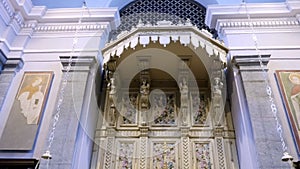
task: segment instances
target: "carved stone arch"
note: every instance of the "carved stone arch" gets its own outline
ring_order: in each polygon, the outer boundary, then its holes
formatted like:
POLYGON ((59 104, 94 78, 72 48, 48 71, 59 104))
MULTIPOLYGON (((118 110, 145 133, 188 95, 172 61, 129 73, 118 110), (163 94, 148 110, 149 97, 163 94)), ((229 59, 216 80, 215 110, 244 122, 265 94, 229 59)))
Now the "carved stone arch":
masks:
MULTIPOLYGON (((222 119, 218 119, 223 111, 226 94, 225 78, 223 69, 225 68, 227 59, 226 58, 228 50, 222 43, 217 40, 213 39, 211 34, 205 30, 200 30, 189 22, 182 24, 175 25, 168 21, 159 21, 155 26, 141 23, 141 22, 134 28, 129 31, 124 32, 118 35, 116 40, 114 40, 107 44, 105 48, 102 50, 104 58, 103 60, 104 64, 109 65, 110 62, 123 59, 122 54, 129 50, 146 49, 150 47, 154 44, 159 44, 163 48, 168 46, 168 45, 177 43, 184 47, 192 50, 202 62, 209 77, 211 92, 211 109, 214 114, 215 120, 214 118, 215 124, 222 123, 222 119)), ((109 71, 115 71, 114 69, 109 71)))
POLYGON ((191 48, 199 57, 207 69, 208 73, 212 74, 211 66, 220 66, 217 68, 223 68, 225 65, 227 60, 226 58, 228 50, 219 40, 213 39, 211 34, 205 30, 200 30, 189 22, 182 24, 175 25, 168 21, 159 21, 155 26, 146 24, 140 22, 137 26, 129 31, 123 32, 117 36, 117 39, 110 42, 106 44, 105 48, 101 49, 104 57, 103 64, 107 63, 110 59, 115 57, 119 58, 125 50, 130 49, 128 48, 134 49, 140 45, 146 47, 151 43, 157 43, 157 42, 165 47, 171 43, 175 43, 178 42, 184 46, 191 48))
MULTIPOLYGON (((135 152, 132 152, 128 155, 125 154, 124 147, 130 146, 139 151, 139 158, 132 158, 126 162, 136 165, 135 168, 147 168, 148 163, 152 169, 157 163, 156 158, 147 160, 147 154, 151 154, 155 157, 157 153, 163 153, 169 150, 176 168, 191 168, 198 163, 194 161, 196 155, 189 152, 206 152, 209 154, 205 160, 208 165, 214 160, 216 168, 225 168, 224 155, 223 128, 218 117, 222 117, 219 113, 223 113, 224 99, 226 92, 225 82, 222 82, 223 78, 222 72, 226 65, 226 58, 228 50, 222 43, 212 38, 212 36, 207 30, 200 30, 189 22, 175 25, 168 21, 159 21, 155 26, 146 24, 140 22, 137 26, 129 31, 123 32, 118 35, 116 39, 106 44, 102 51, 104 68, 113 75, 108 78, 117 79, 116 85, 127 82, 127 94, 132 88, 137 94, 135 105, 137 106, 137 111, 126 111, 131 109, 125 103, 131 101, 128 93, 124 98, 124 85, 114 86, 122 96, 116 99, 116 104, 106 104, 105 116, 114 117, 116 113, 119 109, 119 116, 112 120, 105 122, 107 129, 107 134, 104 133, 103 137, 108 142, 105 143, 107 151, 103 156, 106 168, 118 168, 120 162, 114 163, 111 153, 115 148, 122 155, 132 157, 135 152), (186 75, 184 70, 182 74, 177 72, 184 68, 182 64, 184 57, 172 50, 189 50, 189 54, 193 53, 192 58, 196 58, 200 61, 198 66, 204 69, 210 89, 210 97, 212 105, 209 107, 215 115, 210 115, 209 125, 195 125, 190 121, 192 118, 191 105, 187 106, 181 106, 179 111, 176 106, 160 106, 156 109, 151 104, 147 104, 154 88, 144 96, 141 89, 145 86, 148 90, 153 83, 148 80, 144 85, 142 78, 147 79, 150 73, 151 69, 158 69, 165 70, 169 66, 167 73, 175 79, 177 86, 169 92, 181 92, 178 88, 181 75, 186 75), (129 87, 134 76, 139 73, 140 77, 137 87, 133 88, 129 87), (165 111, 168 118, 162 119, 159 113, 165 111), (215 147, 219 153, 214 155, 211 147, 215 147), (130 113, 130 115, 122 114, 124 109, 119 107, 127 107, 125 113, 130 113), (204 142, 199 136, 206 133, 204 142), (129 79, 129 80, 124 79, 124 74, 128 74, 129 79), (135 123, 125 123, 125 121, 138 121, 135 123), (183 116, 185 110, 187 110, 187 116, 183 116), (178 143, 181 150, 175 148, 178 143), (161 151, 160 147, 165 147, 165 151, 161 151), (183 157, 179 158, 180 154, 187 154, 183 157), (188 117, 188 119, 180 118, 179 115, 182 117, 188 117), (166 122, 165 119, 172 119, 166 122), (124 117, 128 117, 124 121, 124 117), (202 129, 206 129, 205 133, 202 129)), ((173 95, 165 92, 166 99, 162 99, 163 103, 175 100, 173 95)), ((111 91, 112 87, 112 83, 107 87, 107 92, 111 91)), ((156 100, 159 105, 160 95, 156 100)), ((109 102, 114 99, 105 99, 109 102)), ((119 158, 115 159, 124 160, 119 158)))
MULTIPOLYGON (((159 158, 158 154, 170 154, 169 163, 175 166, 171 168, 194 168, 203 162, 207 164, 206 168, 225 168, 227 157, 224 157, 226 144, 223 140, 223 133, 230 133, 224 129, 218 118, 223 116, 217 113, 223 113, 224 100, 226 93, 223 71, 226 65, 228 49, 220 42, 214 38, 210 32, 204 29, 200 29, 189 20, 182 20, 183 22, 173 22, 169 20, 157 20, 153 23, 148 23, 140 19, 134 27, 120 32, 102 49, 103 63, 108 75, 107 93, 111 93, 112 89, 117 89, 115 97, 106 96, 103 123, 103 132, 100 138, 104 140, 103 145, 106 153, 99 153, 99 160, 103 162, 105 168, 121 168, 120 164, 130 164, 135 168, 154 168, 158 164, 162 166, 159 160, 167 158, 159 158), (207 109, 211 110, 214 115, 203 116, 199 115, 201 123, 194 123, 194 115, 201 112, 199 106, 193 109, 193 97, 199 99, 194 102, 200 103, 200 92, 207 94, 206 98, 210 99, 211 106, 205 106, 205 113, 209 113, 207 109), (183 95, 185 78, 188 74, 188 95, 183 95), (200 76, 205 76, 202 88, 198 88, 200 76), (205 159, 198 159, 197 154, 206 154, 205 159), (161 83, 162 88, 158 85, 158 81, 165 78, 169 78, 161 83), (123 151, 130 146, 132 151, 123 151), (116 157, 112 155, 113 150, 117 152, 116 157), (133 158, 134 154, 138 154, 138 158, 133 158), (190 85, 193 80, 196 85, 190 85), (155 97, 151 103, 151 96, 155 97), (181 105, 174 104, 174 100, 181 105), (203 120, 210 124, 202 123, 203 120), (116 80, 114 84, 111 79, 116 80)), ((163 168, 167 168, 167 163, 163 162, 163 168)))

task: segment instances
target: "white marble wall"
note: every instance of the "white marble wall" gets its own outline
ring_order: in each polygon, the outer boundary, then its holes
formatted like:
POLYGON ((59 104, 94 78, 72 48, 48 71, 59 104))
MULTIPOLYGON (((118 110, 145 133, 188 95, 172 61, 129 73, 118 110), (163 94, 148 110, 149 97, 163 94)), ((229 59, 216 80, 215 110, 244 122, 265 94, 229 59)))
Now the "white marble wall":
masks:
POLYGON ((70 107, 74 107, 79 113, 72 116, 61 116, 61 123, 57 125, 67 130, 57 130, 56 137, 53 146, 53 164, 62 168, 88 168, 92 149, 92 142, 98 111, 97 107, 96 85, 100 85, 94 79, 101 77, 101 67, 102 57, 100 49, 103 47, 107 40, 109 31, 116 28, 119 22, 118 10, 115 8, 108 8, 86 9, 81 8, 67 9, 47 9, 44 7, 33 6, 30 0, 20 1, 15 0, 7 1, 0 1, 0 49, 8 60, 16 58, 22 60, 24 64, 20 70, 16 72, 13 78, 6 77, 3 70, 0 75, 2 85, 11 84, 6 88, 1 88, 1 97, 3 101, 0 114, 0 135, 1 135, 10 111, 15 96, 23 75, 27 71, 53 71, 54 75, 43 117, 38 134, 35 140, 35 145, 33 149, 27 152, 15 151, 0 151, 0 158, 40 158, 45 151, 48 144, 48 138, 51 127, 53 121, 53 117, 56 112, 57 100, 60 93, 60 87, 63 75, 63 69, 61 57, 65 57, 74 56, 78 57, 75 62, 76 67, 71 74, 73 78, 68 82, 62 113, 74 113, 70 107), (70 139, 63 144, 57 143, 67 139, 70 139), (73 159, 87 159, 78 161, 73 159), (75 39, 77 45, 73 46, 75 39), (85 75, 81 79, 81 74, 85 75), (68 123, 69 127, 65 128, 68 123), (63 166, 64 163, 69 165, 63 166), (60 158, 64 160, 56 160, 60 158), (74 137, 67 137, 71 135, 74 137))
POLYGON ((288 148, 288 152, 294 157, 294 161, 298 161, 298 157, 286 114, 284 107, 283 100, 279 92, 279 87, 276 81, 274 74, 276 70, 299 70, 300 61, 299 50, 300 25, 299 23, 300 1, 288 0, 286 2, 269 4, 244 4, 232 6, 209 6, 207 12, 206 22, 210 27, 215 28, 218 32, 220 37, 229 49, 229 60, 232 71, 229 71, 229 81, 230 97, 232 105, 232 111, 236 134, 236 140, 240 164, 241 168, 272 168, 288 168, 287 164, 280 161, 283 152, 281 148, 280 138, 275 127, 275 119, 272 118, 270 106, 267 96, 260 66, 258 60, 258 53, 262 55, 269 55, 270 57, 267 67, 268 71, 267 75, 273 91, 273 96, 278 109, 278 116, 283 127, 283 135, 288 148), (235 57, 242 59, 244 65, 232 63, 235 57), (258 50, 256 50, 253 35, 257 37, 258 50), (250 28, 252 23, 253 29, 250 28))

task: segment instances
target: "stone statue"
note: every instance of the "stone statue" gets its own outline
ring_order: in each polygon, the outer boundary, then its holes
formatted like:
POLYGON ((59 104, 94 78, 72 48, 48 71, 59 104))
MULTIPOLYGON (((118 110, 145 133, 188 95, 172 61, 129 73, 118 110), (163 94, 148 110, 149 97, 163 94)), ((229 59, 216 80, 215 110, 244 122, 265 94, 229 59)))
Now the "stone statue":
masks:
POLYGON ((181 107, 188 107, 188 93, 189 91, 187 83, 185 78, 183 78, 182 83, 181 81, 179 88, 180 86, 181 101, 181 107))
POLYGON ((217 77, 215 78, 214 79, 213 94, 213 101, 216 106, 221 104, 222 95, 222 91, 223 83, 219 80, 221 79, 217 77))
POLYGON ((141 112, 141 121, 142 119, 141 123, 143 126, 146 125, 147 115, 147 110, 149 107, 149 99, 150 87, 149 83, 146 82, 146 80, 143 80, 142 84, 140 88, 140 92, 141 94, 140 98, 141 112))
POLYGON ((183 78, 181 82, 179 88, 180 86, 181 100, 181 106, 180 108, 181 112, 182 124, 185 125, 187 124, 188 114, 188 106, 189 108, 188 103, 189 103, 188 100, 189 96, 188 98, 189 91, 188 86, 185 78, 183 78))
POLYGON ((111 78, 109 84, 108 83, 109 95, 109 111, 108 115, 109 123, 112 127, 115 123, 116 119, 116 104, 115 106, 116 99, 116 95, 117 91, 116 89, 115 78, 111 78))
POLYGON ((115 78, 111 78, 109 84, 108 83, 109 95, 109 102, 110 106, 115 106, 114 104, 116 97, 117 90, 116 89, 115 78))
POLYGON ((109 94, 115 94, 116 93, 116 89, 115 78, 111 78, 109 83, 108 86, 109 90, 110 90, 109 94))
POLYGON ((181 113, 182 125, 185 125, 183 126, 187 125, 187 124, 188 120, 187 122, 188 116, 188 108, 186 107, 181 107, 181 113))
POLYGON ((222 93, 223 83, 222 83, 220 78, 219 77, 215 77, 214 79, 213 90, 213 96, 212 100, 213 102, 214 116, 215 116, 214 119, 216 125, 218 125, 218 126, 223 124, 223 120, 222 111, 223 113, 222 106, 222 93))
POLYGON ((141 106, 142 108, 146 108, 147 109, 149 105, 148 100, 150 98, 148 98, 150 90, 150 86, 149 83, 146 82, 146 80, 143 80, 142 84, 140 88, 141 98, 140 103, 141 101, 141 106))
POLYGON ((110 126, 114 126, 116 121, 116 107, 110 107, 109 116, 109 124, 110 126))

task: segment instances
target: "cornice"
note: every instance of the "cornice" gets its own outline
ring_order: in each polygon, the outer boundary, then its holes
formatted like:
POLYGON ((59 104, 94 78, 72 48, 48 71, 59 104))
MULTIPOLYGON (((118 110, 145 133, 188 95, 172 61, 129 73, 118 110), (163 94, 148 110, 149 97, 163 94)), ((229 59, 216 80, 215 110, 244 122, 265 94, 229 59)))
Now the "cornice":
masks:
POLYGON ((47 10, 45 6, 33 6, 31 0, 21 0, 23 1, 17 0, 9 0, 9 1, 13 8, 13 10, 21 13, 23 18, 26 20, 36 20, 40 18, 45 14, 46 10, 47 10))
POLYGON ((22 26, 25 28, 27 27, 32 28, 34 28, 34 31, 39 32, 58 32, 73 31, 77 31, 75 30, 81 31, 85 30, 87 31, 100 30, 107 29, 108 27, 107 23, 97 24, 99 23, 91 24, 87 24, 89 23, 83 24, 66 24, 48 25, 37 25, 33 23, 29 23, 22 26))
POLYGON ((119 25, 119 16, 117 8, 88 8, 52 9, 47 10, 46 7, 38 6, 33 6, 30 0, 25 0, 21 1, 17 0, 0 0, 1 6, 3 11, 2 16, 6 21, 7 24, 14 22, 18 24, 18 27, 25 28, 32 28, 36 31, 71 31, 76 29, 78 21, 81 17, 81 22, 87 22, 78 28, 81 30, 114 29, 119 25))
POLYGON ((33 6, 31 0, 22 0, 24 1, 16 0, 1 0, 1 2, 5 10, 5 12, 10 18, 15 19, 19 22, 20 26, 24 20, 33 20, 33 19, 37 20, 42 17, 45 13, 46 9, 46 7, 40 6, 33 6))
POLYGON ((10 1, 5 0, 1 0, 2 5, 1 7, 3 11, 2 11, 1 15, 4 20, 6 23, 8 25, 15 22, 16 24, 17 22, 18 26, 19 28, 22 24, 24 20, 24 18, 23 18, 21 13, 18 11, 14 10, 13 6, 8 2, 10 1))
POLYGON ((269 31, 273 31, 276 27, 276 31, 279 31, 280 29, 284 30, 285 28, 286 32, 288 30, 299 29, 300 24, 298 19, 294 17, 289 17, 291 18, 269 18, 245 20, 246 19, 219 19, 216 24, 216 29, 219 33, 223 33, 224 29, 229 29, 233 30, 237 29, 241 31, 244 27, 245 30, 248 29, 250 30, 252 25, 256 30, 260 29, 265 29, 266 27, 269 31))
POLYGON ((48 9, 46 13, 40 21, 41 22, 63 22, 65 21, 74 22, 78 21, 79 18, 82 18, 83 22, 90 22, 94 21, 101 22, 108 22, 112 20, 119 19, 118 9, 113 7, 111 8, 72 8, 52 9, 48 9))
POLYGON ((236 55, 238 56, 233 56, 232 61, 232 63, 236 66, 242 71, 262 71, 262 69, 267 69, 267 67, 266 67, 269 62, 270 58, 270 55, 260 55, 262 56, 254 55, 242 55, 244 56, 236 55))
POLYGON ((23 65, 24 64, 22 59, 20 58, 7 58, 1 50, 0 51, 0 73, 1 71, 10 72, 14 72, 19 70, 23 65))
POLYGON ((32 28, 36 32, 56 32, 77 31, 75 30, 83 31, 108 30, 114 29, 118 26, 119 22, 118 10, 114 8, 101 8, 89 9, 76 8, 72 9, 52 9, 47 11, 44 16, 37 20, 29 20, 22 24, 22 28, 32 28), (82 21, 78 23, 79 19, 82 21))
POLYGON ((73 56, 72 58, 69 56, 60 56, 60 60, 63 67, 64 67, 63 71, 68 71, 66 70, 70 63, 70 71, 86 71, 90 69, 97 61, 95 57, 91 56, 73 56), (83 69, 86 68, 88 69, 83 69))
POLYGON ((230 20, 226 19, 222 19, 218 20, 216 28, 219 30, 223 28, 224 27, 250 27, 251 25, 254 27, 269 27, 294 26, 298 26, 300 25, 298 20, 295 18, 278 18, 276 19, 251 19, 251 21, 248 21, 244 19, 232 19, 230 20))
MULTIPOLYGON (((214 28, 216 28, 219 20, 235 20, 233 19, 241 20, 245 20, 249 19, 247 15, 250 15, 251 19, 256 20, 262 20, 266 19, 271 21, 272 20, 279 21, 283 19, 281 18, 297 18, 296 15, 300 13, 300 1, 291 2, 289 1, 285 3, 269 3, 249 4, 243 3, 239 5, 212 5, 207 7, 206 23, 209 27, 214 28)), ((270 24, 273 25, 273 23, 270 24)), ((275 25, 277 25, 276 22, 275 25)))
POLYGON ((6 0, 1 0, 1 2, 7 14, 11 17, 14 15, 14 10, 11 4, 6 0))

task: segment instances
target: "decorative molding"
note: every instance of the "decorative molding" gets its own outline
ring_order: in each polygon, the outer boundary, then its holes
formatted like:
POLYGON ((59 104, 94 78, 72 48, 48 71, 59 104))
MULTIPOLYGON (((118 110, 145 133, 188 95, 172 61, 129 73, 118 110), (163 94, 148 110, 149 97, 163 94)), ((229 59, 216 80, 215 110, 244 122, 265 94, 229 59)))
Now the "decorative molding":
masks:
POLYGON ((7 60, 6 56, 4 55, 2 51, 0 53, 0 73, 2 71, 7 60))
POLYGON ((91 56, 81 57, 83 56, 71 56, 73 57, 67 56, 60 56, 61 64, 62 64, 64 68, 63 71, 66 71, 66 68, 68 68, 68 64, 71 64, 71 70, 69 71, 80 71, 84 70, 88 71, 96 62, 96 61, 95 57, 91 56), (87 69, 83 69, 79 67, 87 67, 87 69))
POLYGON ((120 131, 121 130, 118 131, 116 136, 119 137, 137 137, 141 134, 140 133, 139 131, 134 131, 126 130, 122 131, 124 130, 120 131))
POLYGON ((14 14, 14 12, 13 8, 9 2, 8 4, 8 0, 1 0, 1 2, 8 15, 12 18, 14 14))
POLYGON ((170 137, 168 138, 173 137, 179 137, 181 136, 181 132, 177 130, 175 131, 166 130, 162 130, 160 131, 151 131, 149 134, 150 137, 170 137))
POLYGON ((0 72, 17 72, 22 68, 24 64, 22 59, 20 58, 8 58, 4 55, 2 51, 0 51, 0 72))
POLYGON ((114 26, 118 26, 119 19, 118 10, 119 9, 111 7, 109 8, 84 8, 86 9, 80 8, 64 8, 58 9, 60 8, 54 9, 48 9, 44 16, 42 17, 44 23, 51 23, 56 22, 60 23, 69 22, 78 22, 78 18, 82 17, 82 23, 89 22, 104 22, 111 23, 113 27, 114 26))
POLYGON ((75 24, 61 25, 63 24, 57 25, 37 25, 34 23, 27 23, 23 25, 22 24, 22 28, 35 28, 33 29, 37 32, 59 32, 74 31, 78 30, 79 31, 90 31, 107 29, 108 27, 108 25, 106 24, 75 24))
POLYGON ((189 135, 190 137, 201 138, 205 138, 213 136, 213 134, 212 130, 203 130, 203 129, 201 126, 201 130, 194 130, 196 131, 190 130, 189 135))
POLYGON ((249 28, 250 30, 250 26, 253 25, 253 27, 281 27, 300 26, 299 20, 298 19, 293 17, 294 18, 285 18, 259 19, 253 19, 250 21, 245 20, 241 19, 219 19, 217 22, 216 30, 222 31, 225 28, 239 28, 237 29, 244 28, 249 28))
MULTIPOLYGON (((20 10, 21 6, 17 6, 17 7, 13 5, 14 1, 2 0, 1 1, 1 2, 6 12, 10 18, 10 22, 13 22, 15 20, 19 27, 21 27, 22 26, 24 22, 24 18, 23 14, 20 10)), ((32 2, 30 1, 29 1, 30 3, 32 2)))
POLYGON ((220 127, 219 128, 215 128, 213 132, 214 136, 217 137, 224 137, 225 136, 224 129, 220 127))
POLYGON ((107 144, 105 152, 104 163, 104 168, 107 169, 111 169, 112 161, 112 155, 113 157, 112 150, 114 142, 114 138, 113 137, 109 137, 108 139, 107 137, 107 144))
POLYGON ((148 137, 149 129, 149 127, 147 126, 141 126, 140 129, 140 136, 143 137, 148 137))
POLYGON ((19 12, 15 12, 13 15, 13 19, 17 22, 20 27, 23 25, 24 19, 21 13, 19 12))
POLYGON ((254 19, 261 20, 257 18, 269 18, 270 20, 274 20, 276 21, 281 18, 284 17, 291 17, 291 15, 299 13, 300 5, 299 1, 298 1, 294 3, 287 2, 289 3, 270 3, 260 4, 243 3, 239 5, 212 5, 207 7, 206 24, 211 28, 215 28, 217 27, 217 23, 219 20, 226 19, 234 19, 239 18, 239 20, 243 19, 247 19, 247 13, 249 13, 252 19, 254 19), (246 11, 246 7, 247 5, 247 9, 246 11))
POLYGON ((140 140, 140 151, 139 164, 139 168, 141 169, 145 169, 147 164, 147 157, 146 159, 147 151, 147 142, 148 138, 146 137, 141 137, 140 140))
POLYGON ((236 66, 241 70, 246 70, 261 71, 262 69, 267 69, 267 65, 270 59, 270 55, 261 55, 261 59, 263 66, 263 67, 261 67, 260 62, 260 57, 256 55, 244 56, 244 55, 242 56, 233 56, 232 63, 236 66))
POLYGON ((224 154, 225 156, 224 147, 223 138, 216 138, 216 146, 217 152, 218 158, 217 156, 218 160, 217 159, 219 166, 218 168, 221 169, 226 169, 225 157, 224 154))
POLYGON ((183 169, 187 169, 191 168, 190 165, 190 160, 189 162, 190 156, 189 157, 190 153, 189 138, 187 137, 183 137, 182 140, 182 161, 183 169))
POLYGON ((155 43, 158 42, 165 47, 172 42, 176 42, 179 41, 182 45, 186 46, 190 45, 195 49, 200 48, 198 47, 205 49, 209 56, 214 55, 218 57, 221 62, 225 63, 228 50, 220 41, 211 38, 211 34, 207 31, 203 30, 200 30, 196 27, 192 25, 187 23, 185 24, 175 25, 168 21, 162 21, 157 23, 157 25, 145 24, 141 23, 136 26, 136 28, 133 28, 129 31, 125 31, 118 35, 117 39, 112 41, 106 45, 106 47, 102 50, 104 58, 104 63, 108 62, 111 57, 116 55, 118 58, 123 53, 125 49, 129 48, 135 49, 137 45, 141 45, 145 47, 151 42, 155 43))
POLYGON ((291 18, 273 18, 251 19, 251 21, 250 21, 246 19, 218 19, 216 25, 216 29, 219 33, 220 36, 224 36, 226 34, 248 34, 252 32, 251 27, 255 28, 258 33, 262 33, 281 32, 296 32, 299 30, 300 26, 300 22, 297 18, 293 17, 289 17, 291 18))
POLYGON ((47 9, 45 6, 33 6, 31 0, 21 0, 23 1, 17 0, 10 0, 10 2, 15 11, 17 11, 21 13, 24 20, 39 20, 45 13, 47 9))

